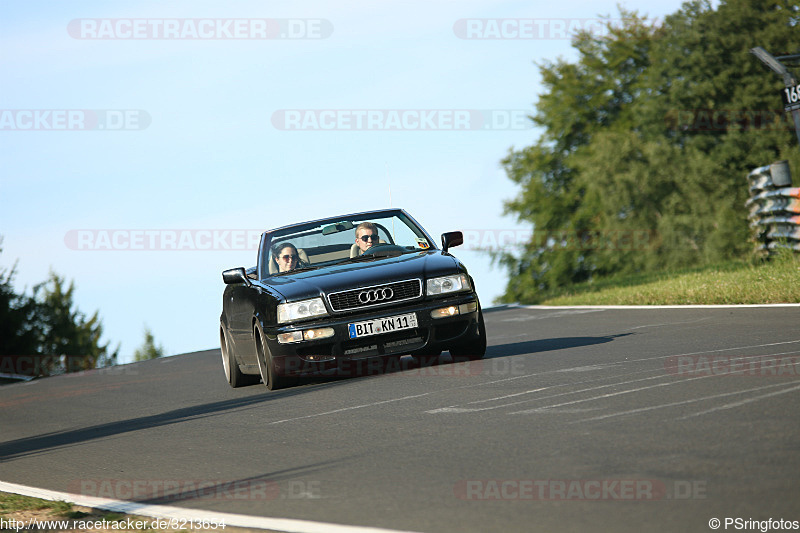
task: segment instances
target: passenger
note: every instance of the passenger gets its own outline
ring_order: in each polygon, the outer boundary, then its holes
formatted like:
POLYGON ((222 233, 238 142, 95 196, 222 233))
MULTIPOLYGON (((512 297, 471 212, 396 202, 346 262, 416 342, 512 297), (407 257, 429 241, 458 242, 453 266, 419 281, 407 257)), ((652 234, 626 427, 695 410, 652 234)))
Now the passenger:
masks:
POLYGON ((293 244, 287 242, 279 245, 278 247, 274 248, 275 251, 273 257, 278 267, 279 272, 288 272, 297 268, 300 262, 298 250, 293 244))
POLYGON ((356 237, 355 242, 360 250, 359 255, 364 253, 368 249, 374 245, 379 243, 379 239, 377 226, 373 223, 369 222, 363 222, 356 227, 356 237))

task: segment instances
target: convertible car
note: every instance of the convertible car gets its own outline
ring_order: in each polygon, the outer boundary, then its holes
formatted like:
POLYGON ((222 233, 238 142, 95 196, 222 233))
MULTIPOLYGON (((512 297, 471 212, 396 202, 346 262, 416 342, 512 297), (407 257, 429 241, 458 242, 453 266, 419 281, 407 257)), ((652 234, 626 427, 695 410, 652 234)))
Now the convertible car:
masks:
POLYGON ((232 388, 262 382, 271 391, 296 384, 298 377, 340 372, 345 373, 366 362, 388 362, 408 353, 418 359, 436 357, 447 349, 454 361, 481 359, 486 352, 486 331, 477 292, 465 266, 448 251, 463 242, 462 232, 448 232, 441 235, 441 249, 418 223, 402 209, 388 209, 305 222, 263 232, 255 267, 230 269, 221 273, 225 285, 219 335, 224 373, 232 388))

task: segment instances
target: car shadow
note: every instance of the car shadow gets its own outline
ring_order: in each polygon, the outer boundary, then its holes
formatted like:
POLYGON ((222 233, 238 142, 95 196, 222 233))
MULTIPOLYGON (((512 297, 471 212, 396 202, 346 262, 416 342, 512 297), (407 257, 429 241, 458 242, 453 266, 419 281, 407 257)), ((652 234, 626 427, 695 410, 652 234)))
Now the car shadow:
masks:
MULTIPOLYGON (((345 375, 313 376, 302 378, 296 387, 266 392, 262 383, 246 388, 253 391, 254 395, 192 406, 140 417, 43 434, 0 443, 0 461, 7 461, 50 451, 131 432, 215 416, 232 410, 254 408, 269 401, 309 393, 321 387, 337 386, 358 378, 397 374, 426 367, 455 364, 447 351, 439 356, 417 359, 407 356, 393 360, 387 365, 366 364, 360 371, 348 371, 345 375)), ((633 333, 615 335, 550 338, 502 344, 489 345, 484 359, 498 359, 523 355, 529 355, 607 343, 633 333)))
POLYGON ((545 339, 540 339, 495 345, 488 346, 485 358, 507 357, 521 355, 530 355, 545 352, 569 349, 602 344, 614 341, 615 339, 634 334, 632 333, 623 333, 614 335, 596 336, 564 337, 545 339))
POLYGON ((269 501, 285 499, 316 499, 322 497, 318 492, 320 488, 318 483, 302 481, 302 476, 309 476, 343 463, 357 459, 358 455, 352 456, 269 472, 240 479, 228 480, 219 478, 198 481, 192 479, 163 481, 159 483, 140 483, 141 489, 140 494, 132 494, 131 501, 141 505, 173 505, 180 502, 200 500, 261 501, 269 501))
MULTIPOLYGON (((360 372, 335 373, 331 375, 308 376, 301 379, 301 384, 313 386, 341 382, 358 378, 395 374, 405 372, 417 372, 421 369, 433 367, 463 364, 472 368, 470 372, 479 371, 480 361, 541 353, 604 344, 634 333, 625 333, 615 335, 597 336, 567 337, 526 341, 496 345, 489 345, 483 359, 475 361, 457 361, 446 351, 437 356, 419 357, 404 356, 400 359, 391 360, 386 364, 380 365, 365 363, 360 372)), ((442 371, 447 375, 454 374, 462 374, 458 369, 442 371)))
POLYGON ((241 398, 226 400, 177 409, 161 413, 67 430, 53 432, 0 443, 0 462, 39 454, 58 449, 79 445, 85 442, 102 439, 136 431, 164 426, 205 418, 238 409, 250 407, 273 400, 306 393, 303 388, 289 389, 267 393, 262 384, 253 387, 254 395, 241 398))

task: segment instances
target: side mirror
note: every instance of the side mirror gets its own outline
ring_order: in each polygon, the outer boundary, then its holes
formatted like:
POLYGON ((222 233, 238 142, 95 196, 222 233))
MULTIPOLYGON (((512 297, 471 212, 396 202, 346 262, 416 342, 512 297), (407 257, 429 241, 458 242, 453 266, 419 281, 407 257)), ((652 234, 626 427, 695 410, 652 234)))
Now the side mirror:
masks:
POLYGON ((463 235, 461 231, 457 231, 453 232, 449 232, 443 233, 441 237, 442 243, 442 251, 447 252, 449 248, 457 246, 463 244, 463 235))
POLYGON ((234 284, 243 282, 249 287, 251 283, 250 279, 246 275, 245 269, 242 267, 231 269, 222 272, 222 276, 224 284, 234 284))

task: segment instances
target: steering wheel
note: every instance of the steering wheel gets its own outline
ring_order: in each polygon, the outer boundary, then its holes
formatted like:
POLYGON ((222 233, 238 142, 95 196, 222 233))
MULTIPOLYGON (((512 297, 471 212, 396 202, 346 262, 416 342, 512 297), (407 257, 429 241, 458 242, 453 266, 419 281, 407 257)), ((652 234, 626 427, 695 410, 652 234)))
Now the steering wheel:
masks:
POLYGON ((363 252, 362 255, 373 255, 376 253, 384 254, 383 253, 403 252, 407 250, 405 247, 393 244, 385 243, 377 243, 372 246, 363 252))

